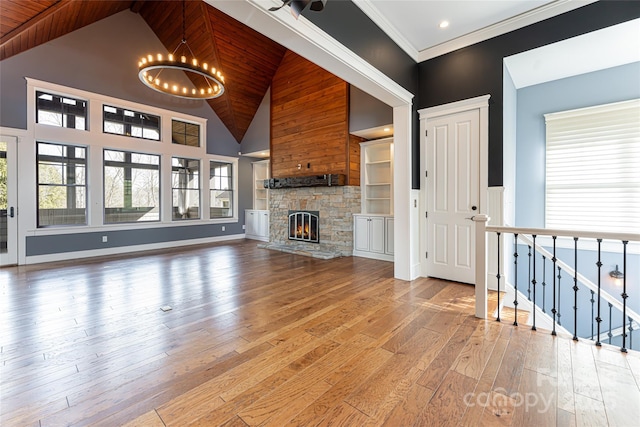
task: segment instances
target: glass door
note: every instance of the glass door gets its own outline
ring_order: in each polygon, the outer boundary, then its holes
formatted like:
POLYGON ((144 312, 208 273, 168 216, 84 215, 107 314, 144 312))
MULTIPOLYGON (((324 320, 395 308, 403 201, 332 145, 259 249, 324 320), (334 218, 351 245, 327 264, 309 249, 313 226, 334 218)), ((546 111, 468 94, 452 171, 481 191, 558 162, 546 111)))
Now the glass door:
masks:
POLYGON ((0 266, 17 264, 17 175, 16 171, 17 159, 17 138, 13 136, 0 135, 0 266))

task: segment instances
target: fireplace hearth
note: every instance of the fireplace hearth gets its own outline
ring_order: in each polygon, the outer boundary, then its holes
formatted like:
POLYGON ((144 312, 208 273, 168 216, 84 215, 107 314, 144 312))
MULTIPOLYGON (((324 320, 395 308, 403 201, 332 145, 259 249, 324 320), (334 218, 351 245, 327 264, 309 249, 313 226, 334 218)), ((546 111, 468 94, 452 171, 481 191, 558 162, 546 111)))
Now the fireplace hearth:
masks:
POLYGON ((289 240, 293 240, 314 243, 319 243, 319 211, 311 211, 289 210, 288 217, 289 240))

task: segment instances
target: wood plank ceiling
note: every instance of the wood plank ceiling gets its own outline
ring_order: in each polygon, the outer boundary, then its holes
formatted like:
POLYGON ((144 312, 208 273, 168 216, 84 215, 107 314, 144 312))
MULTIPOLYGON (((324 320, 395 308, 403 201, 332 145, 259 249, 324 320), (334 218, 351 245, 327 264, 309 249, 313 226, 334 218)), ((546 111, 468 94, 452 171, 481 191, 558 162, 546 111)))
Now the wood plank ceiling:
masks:
MULTIPOLYGON (((190 0, 186 2, 185 23, 185 35, 190 48, 200 61, 216 64, 225 76, 225 93, 220 97, 207 102, 238 142, 242 140, 257 110, 286 51, 283 47, 200 0, 190 0)), ((72 0, 1 0, 0 5, 0 61, 127 9, 140 14, 168 51, 172 52, 182 39, 182 1, 126 0, 94 0, 90 1, 72 0)))

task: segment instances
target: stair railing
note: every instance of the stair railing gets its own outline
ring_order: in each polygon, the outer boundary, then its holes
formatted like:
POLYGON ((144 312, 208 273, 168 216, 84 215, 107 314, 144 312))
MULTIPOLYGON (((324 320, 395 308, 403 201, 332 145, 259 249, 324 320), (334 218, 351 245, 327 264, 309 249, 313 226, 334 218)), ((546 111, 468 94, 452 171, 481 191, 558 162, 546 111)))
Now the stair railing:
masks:
MULTIPOLYGON (((476 226, 476 317, 487 318, 487 245, 489 236, 496 235, 499 242, 502 236, 513 235, 515 274, 515 298, 514 302, 515 316, 514 325, 518 325, 518 298, 521 294, 517 280, 518 241, 522 241, 529 249, 529 268, 530 274, 527 294, 533 294, 532 329, 536 331, 536 313, 548 316, 544 301, 541 307, 536 304, 536 291, 538 287, 538 281, 536 265, 536 255, 542 257, 543 267, 548 259, 553 265, 553 282, 548 284, 553 286, 553 305, 551 313, 553 327, 551 334, 556 335, 556 324, 560 325, 560 294, 559 289, 561 280, 570 277, 573 284, 573 339, 578 341, 578 294, 582 287, 587 289, 591 295, 591 309, 593 313, 591 339, 595 338, 595 345, 601 345, 601 336, 607 336, 610 343, 617 330, 622 338, 621 351, 627 352, 627 337, 631 348, 633 331, 638 329, 640 322, 640 315, 629 307, 627 301, 629 288, 627 266, 627 248, 629 242, 640 242, 640 234, 597 232, 582 232, 571 230, 562 230, 493 226, 485 226, 489 218, 485 215, 477 215, 473 217, 476 226), (601 257, 601 245, 603 240, 622 242, 622 286, 621 301, 603 289, 600 278, 602 266, 601 257), (590 280, 582 274, 578 273, 578 263, 579 243, 586 240, 597 242, 597 260, 596 264, 598 277, 597 284, 590 280), (556 244, 559 237, 570 237, 573 241, 573 267, 556 257, 556 244), (615 309, 622 314, 622 326, 612 330, 611 319, 609 323, 609 332, 602 332, 601 327, 606 309, 603 302, 608 305, 609 319, 613 318, 611 310, 615 309), (552 253, 535 240, 542 235, 552 238, 552 253), (533 250, 533 269, 531 269, 531 250, 533 250), (598 331, 594 330, 593 320, 598 331)), ((499 261, 498 261, 497 286, 499 296, 502 276, 499 261)), ((546 296, 546 276, 543 272, 541 293, 546 296)), ((498 259, 503 258, 498 243, 498 259)))

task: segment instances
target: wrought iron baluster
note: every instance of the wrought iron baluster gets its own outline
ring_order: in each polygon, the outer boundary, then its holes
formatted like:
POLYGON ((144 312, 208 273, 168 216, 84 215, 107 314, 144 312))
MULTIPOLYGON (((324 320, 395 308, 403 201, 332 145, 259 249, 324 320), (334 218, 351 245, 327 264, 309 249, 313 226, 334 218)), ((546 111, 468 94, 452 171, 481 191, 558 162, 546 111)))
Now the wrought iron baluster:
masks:
POLYGON ((531 301, 531 255, 532 257, 531 251, 531 247, 532 246, 528 245, 528 291, 527 289, 528 295, 528 300, 531 301))
POLYGON ((627 353, 626 342, 626 336, 627 338, 626 329, 626 301, 628 297, 626 292, 627 272, 627 247, 628 241, 623 240, 623 269, 622 273, 624 275, 622 279, 623 285, 623 291, 621 295, 623 301, 623 306, 622 321, 623 319, 622 328, 622 346, 621 351, 627 353))
POLYGON ((594 307, 595 301, 594 297, 595 293, 593 290, 590 290, 591 296, 590 300, 591 304, 591 340, 595 339, 594 338, 594 307))
POLYGON ((574 284, 573 288, 574 292, 574 307, 573 305, 574 313, 574 331, 573 340, 578 342, 577 331, 577 325, 578 319, 577 321, 578 299, 578 291, 579 289, 577 283, 578 283, 577 274, 578 267, 577 262, 577 246, 578 238, 574 236, 574 284))
POLYGON ((533 286, 533 321, 532 330, 537 330, 536 325, 536 269, 536 260, 535 256, 536 250, 536 235, 532 235, 533 241, 533 278, 531 282, 533 286))
POLYGON ((543 295, 542 300, 543 298, 542 305, 542 312, 546 314, 546 278, 546 257, 542 255, 543 264, 543 268, 542 289, 543 295))
POLYGON ((500 276, 501 278, 500 271, 500 237, 501 233, 497 231, 497 250, 498 254, 497 259, 497 268, 498 268, 496 277, 497 279, 497 299, 498 303, 497 312, 497 316, 496 321, 500 322, 501 321, 500 316, 501 311, 500 308, 500 276))
POLYGON ((518 257, 518 234, 514 232, 514 271, 515 279, 514 277, 515 283, 514 282, 515 289, 514 310, 515 314, 513 326, 518 326, 518 314, 517 310, 518 304, 518 276, 517 265, 518 265, 517 261, 518 257))
POLYGON ((561 267, 557 266, 558 274, 557 276, 558 280, 558 304, 557 309, 558 307, 557 320, 557 324, 562 327, 561 320, 561 271, 561 267))
POLYGON ((553 242, 553 256, 552 260, 553 264, 552 272, 553 278, 553 306, 552 310, 553 318, 553 324, 552 335, 557 335, 556 330, 556 316, 558 312, 556 306, 556 279, 555 272, 557 259, 556 256, 556 240, 557 236, 552 236, 553 242))
POLYGON ((608 303, 609 309, 609 330, 607 336, 608 334, 609 344, 613 343, 612 342, 612 307, 613 307, 611 302, 608 303))
POLYGON ((602 320, 601 315, 601 269, 602 265, 601 258, 601 247, 602 239, 597 239, 598 244, 598 248, 597 252, 598 256, 598 260, 596 264, 598 268, 598 280, 597 285, 598 289, 597 306, 597 315, 596 319, 597 325, 597 331, 596 346, 601 346, 600 338, 601 330, 601 324, 602 320))
POLYGON ((629 328, 628 326, 629 334, 629 348, 632 349, 633 349, 632 340, 634 328, 633 327, 633 320, 630 316, 628 317, 629 323, 629 328))

